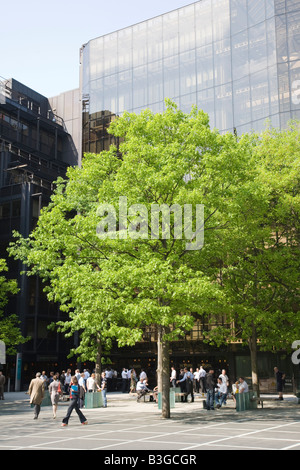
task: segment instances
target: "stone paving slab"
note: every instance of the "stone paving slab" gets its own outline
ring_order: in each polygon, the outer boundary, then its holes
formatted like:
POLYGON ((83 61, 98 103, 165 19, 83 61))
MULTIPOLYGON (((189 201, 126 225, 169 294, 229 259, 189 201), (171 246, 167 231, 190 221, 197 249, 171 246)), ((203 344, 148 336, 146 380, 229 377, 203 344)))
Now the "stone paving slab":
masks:
POLYGON ((166 451, 197 455, 199 450, 300 450, 300 406, 294 397, 288 397, 282 402, 276 402, 273 398, 265 402, 263 409, 236 413, 233 401, 229 399, 227 406, 215 411, 208 411, 203 408, 202 400, 198 397, 194 403, 176 403, 175 409, 171 410, 171 419, 165 420, 161 418, 161 413, 156 403, 137 403, 135 397, 116 393, 108 394, 108 407, 83 410, 89 424, 83 427, 74 411, 66 428, 61 428, 61 422, 67 410, 68 402, 59 402, 56 420, 52 419, 52 409, 48 406, 42 407, 38 420, 33 420, 33 409, 29 406, 29 397, 22 392, 6 394, 6 399, 0 402, 0 450, 100 450, 104 456, 119 456, 123 453, 138 455, 141 462, 146 463, 149 453, 161 453, 166 451))

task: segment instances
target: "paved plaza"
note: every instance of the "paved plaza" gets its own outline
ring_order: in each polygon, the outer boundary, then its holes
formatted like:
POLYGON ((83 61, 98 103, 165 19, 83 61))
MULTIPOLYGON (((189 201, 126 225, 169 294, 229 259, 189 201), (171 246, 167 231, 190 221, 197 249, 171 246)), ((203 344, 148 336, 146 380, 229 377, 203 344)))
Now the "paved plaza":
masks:
POLYGON ((289 396, 282 402, 275 401, 273 396, 264 402, 264 408, 251 411, 236 412, 233 401, 229 400, 226 406, 214 411, 204 410, 201 397, 197 397, 194 403, 176 403, 175 408, 171 410, 171 419, 163 420, 157 404, 150 402, 137 402, 133 396, 120 393, 108 393, 108 408, 87 409, 84 412, 88 420, 88 426, 82 426, 75 412, 73 412, 67 428, 61 428, 61 422, 67 410, 68 402, 60 402, 56 421, 52 417, 52 410, 50 406, 43 406, 38 420, 33 420, 33 410, 29 404, 29 397, 23 392, 18 393, 6 393, 5 400, 0 402, 0 450, 100 450, 110 454, 124 452, 145 451, 145 457, 148 451, 177 451, 191 453, 201 450, 300 450, 300 408, 295 397, 289 396))

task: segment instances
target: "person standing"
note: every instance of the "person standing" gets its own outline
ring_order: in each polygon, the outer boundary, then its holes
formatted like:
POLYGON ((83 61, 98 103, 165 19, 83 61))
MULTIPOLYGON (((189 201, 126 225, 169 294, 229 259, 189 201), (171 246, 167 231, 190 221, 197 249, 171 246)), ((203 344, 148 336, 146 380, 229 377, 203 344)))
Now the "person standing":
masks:
POLYGON ((278 367, 274 367, 274 372, 276 377, 277 391, 279 393, 279 397, 278 400, 283 400, 283 390, 285 383, 285 375, 283 372, 279 371, 278 367))
POLYGON ((4 400, 4 386, 6 382, 5 376, 4 376, 2 371, 0 371, 0 400, 4 400))
POLYGON ((136 373, 134 369, 131 370, 130 383, 130 393, 136 393, 136 386, 137 382, 136 377, 136 373))
POLYGON ((210 369, 208 374, 206 376, 206 386, 207 392, 206 405, 206 409, 209 410, 214 410, 214 406, 215 392, 216 383, 214 377, 214 370, 210 369))
POLYGON ((50 383, 49 387, 49 391, 52 405, 53 413, 53 419, 56 419, 56 416, 59 398, 62 392, 60 382, 58 376, 54 375, 53 377, 53 381, 50 383))
POLYGON ((125 368, 124 367, 121 374, 122 382, 122 393, 127 393, 128 389, 128 370, 125 368))
POLYGON ((49 382, 49 380, 47 376, 45 371, 42 371, 41 377, 40 377, 43 381, 45 390, 47 390, 49 382))
POLYGON ((176 388, 176 380, 177 376, 175 368, 172 365, 171 369, 171 373, 170 382, 172 383, 172 387, 175 388, 176 388))
POLYGON ((34 405, 34 419, 37 419, 39 415, 42 401, 43 401, 45 389, 44 386, 44 380, 41 379, 41 373, 39 372, 37 373, 36 374, 36 378, 31 380, 29 387, 28 392, 30 396, 30 404, 34 405))
POLYGON ((201 392, 203 395, 206 391, 206 373, 205 369, 201 366, 200 365, 199 374, 199 387, 200 385, 201 392))
POLYGON ((82 408, 84 407, 85 399, 85 394, 87 391, 86 386, 86 382, 84 376, 84 371, 83 373, 82 371, 81 376, 78 382, 80 388, 79 393, 79 407, 82 408))
POLYGON ((97 389, 100 390, 100 388, 95 379, 95 373, 92 373, 88 378, 86 383, 86 387, 89 393, 97 391, 97 389))
POLYGON ((225 405, 226 404, 227 392, 227 385, 225 381, 224 382, 220 376, 218 379, 218 386, 217 384, 218 389, 215 394, 215 399, 217 408, 220 408, 224 402, 225 405))
POLYGON ((83 414, 79 407, 79 401, 80 387, 77 380, 76 376, 73 376, 71 380, 70 387, 70 403, 67 412, 66 416, 63 418, 61 427, 67 426, 71 415, 74 408, 76 412, 82 425, 87 425, 88 423, 85 416, 83 414))
POLYGON ((70 386, 72 377, 71 374, 71 370, 69 369, 67 369, 67 373, 65 374, 64 383, 64 391, 67 395, 68 394, 70 390, 70 386))
POLYGON ((103 407, 107 407, 107 394, 106 396, 107 390, 107 384, 106 373, 104 372, 102 372, 101 377, 101 389, 103 400, 103 407))
POLYGON ((199 368, 196 368, 196 371, 194 372, 194 376, 195 392, 199 394, 200 386, 199 368))

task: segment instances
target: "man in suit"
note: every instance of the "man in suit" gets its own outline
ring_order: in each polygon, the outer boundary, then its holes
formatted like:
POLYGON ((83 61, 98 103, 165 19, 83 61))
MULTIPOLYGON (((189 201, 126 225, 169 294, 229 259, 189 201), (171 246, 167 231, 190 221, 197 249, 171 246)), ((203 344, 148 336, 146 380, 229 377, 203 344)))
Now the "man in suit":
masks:
POLYGON ((29 387, 28 392, 30 396, 30 403, 34 405, 34 419, 37 419, 40 412, 41 403, 42 403, 44 396, 44 382, 41 378, 41 374, 39 371, 36 375, 36 378, 31 380, 29 387))

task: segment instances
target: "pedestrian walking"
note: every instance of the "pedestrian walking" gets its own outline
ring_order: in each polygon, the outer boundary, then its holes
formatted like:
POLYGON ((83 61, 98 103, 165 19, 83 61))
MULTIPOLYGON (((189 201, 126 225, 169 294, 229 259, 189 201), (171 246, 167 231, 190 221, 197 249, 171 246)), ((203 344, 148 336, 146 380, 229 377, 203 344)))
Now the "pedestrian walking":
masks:
POLYGON ((6 380, 5 376, 4 376, 2 371, 0 371, 0 400, 4 400, 4 386, 6 382, 6 380))
POLYGON ((82 425, 84 425, 88 424, 86 418, 83 414, 79 407, 79 403, 80 387, 77 380, 76 376, 73 376, 71 380, 70 387, 70 403, 67 412, 66 416, 63 418, 62 423, 62 427, 67 426, 71 415, 74 408, 76 412, 82 425))
POLYGON ((56 416, 58 404, 60 396, 62 393, 60 381, 58 376, 54 375, 52 381, 49 386, 49 392, 52 405, 53 413, 53 419, 56 419, 56 416))
POLYGON ((44 386, 44 380, 41 379, 41 373, 39 372, 37 373, 36 374, 36 378, 31 380, 29 387, 28 392, 30 396, 30 404, 34 406, 34 419, 37 419, 39 415, 42 401, 43 401, 45 389, 44 386))

